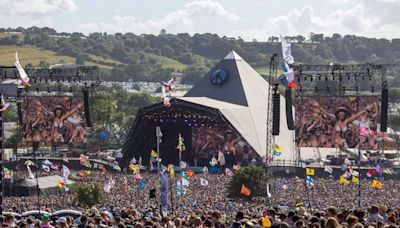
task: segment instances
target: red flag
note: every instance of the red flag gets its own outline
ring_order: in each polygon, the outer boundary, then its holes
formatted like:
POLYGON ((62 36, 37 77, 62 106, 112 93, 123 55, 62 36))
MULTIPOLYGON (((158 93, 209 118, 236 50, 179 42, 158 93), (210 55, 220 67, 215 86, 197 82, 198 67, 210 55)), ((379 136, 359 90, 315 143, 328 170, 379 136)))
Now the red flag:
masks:
POLYGON ((243 184, 242 184, 241 188, 241 192, 240 193, 246 196, 250 196, 251 194, 251 190, 248 188, 243 184))

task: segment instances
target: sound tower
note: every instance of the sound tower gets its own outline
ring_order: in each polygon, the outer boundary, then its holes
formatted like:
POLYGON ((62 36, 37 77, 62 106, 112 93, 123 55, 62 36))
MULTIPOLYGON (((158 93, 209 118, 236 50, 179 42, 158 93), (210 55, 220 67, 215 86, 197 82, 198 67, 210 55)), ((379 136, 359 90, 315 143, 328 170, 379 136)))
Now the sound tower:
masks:
POLYGON ((279 135, 280 129, 280 95, 277 91, 277 85, 276 88, 275 87, 274 92, 272 98, 273 105, 272 109, 273 113, 272 134, 273 135, 279 135))
POLYGON ((383 89, 382 87, 381 104, 381 118, 380 123, 381 121, 380 127, 380 131, 382 132, 386 132, 387 128, 388 109, 388 88, 384 87, 383 89))
POLYGON ((86 123, 87 127, 92 127, 92 125, 90 117, 89 99, 89 91, 87 89, 83 89, 84 106, 85 110, 85 115, 86 123))
POLYGON ((293 119, 292 106, 292 90, 289 88, 288 87, 285 91, 285 100, 286 112, 286 116, 287 126, 289 130, 294 130, 295 128, 293 119))

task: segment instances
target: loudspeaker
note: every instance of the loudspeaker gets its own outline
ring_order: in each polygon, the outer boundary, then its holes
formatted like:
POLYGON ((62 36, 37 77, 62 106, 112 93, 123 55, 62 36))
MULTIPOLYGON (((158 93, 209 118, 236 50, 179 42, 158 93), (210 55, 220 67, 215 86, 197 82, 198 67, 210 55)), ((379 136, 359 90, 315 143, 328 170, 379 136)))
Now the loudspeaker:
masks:
POLYGON ((285 90, 285 100, 286 112, 286 116, 287 126, 289 130, 294 130, 295 128, 293 119, 292 106, 292 90, 289 88, 285 90))
POLYGON ((85 111, 85 115, 86 123, 87 127, 92 127, 92 125, 90 117, 89 100, 89 91, 86 89, 83 90, 84 105, 85 111))
POLYGON ((272 135, 279 135, 280 129, 280 94, 276 93, 274 93, 272 98, 273 102, 273 110, 272 108, 273 114, 272 132, 272 135))
POLYGON ((388 98, 389 94, 388 93, 388 89, 386 88, 382 88, 381 103, 381 110, 380 131, 382 132, 386 132, 387 128, 388 110, 388 98))

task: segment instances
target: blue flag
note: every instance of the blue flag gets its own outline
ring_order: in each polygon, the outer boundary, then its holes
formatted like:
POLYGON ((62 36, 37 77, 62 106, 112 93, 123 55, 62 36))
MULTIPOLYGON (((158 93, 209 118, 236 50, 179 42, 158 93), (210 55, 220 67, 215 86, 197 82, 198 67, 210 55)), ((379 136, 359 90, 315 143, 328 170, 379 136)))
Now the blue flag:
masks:
POLYGON ((315 183, 315 181, 311 176, 307 176, 306 181, 307 185, 312 185, 312 187, 315 183))
POLYGON ((161 204, 163 216, 167 216, 168 210, 168 183, 169 173, 167 172, 163 172, 161 175, 161 204))
POLYGON ((139 192, 143 191, 145 187, 145 183, 144 179, 142 179, 139 184, 139 192))

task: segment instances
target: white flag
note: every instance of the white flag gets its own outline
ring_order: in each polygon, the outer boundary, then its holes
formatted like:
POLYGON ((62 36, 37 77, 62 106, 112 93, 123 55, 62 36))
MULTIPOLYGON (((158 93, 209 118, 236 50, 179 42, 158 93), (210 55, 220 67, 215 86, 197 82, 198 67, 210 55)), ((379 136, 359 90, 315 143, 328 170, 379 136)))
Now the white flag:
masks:
POLYGON ((224 154, 220 151, 218 153, 218 161, 221 166, 224 166, 225 164, 225 158, 224 154))
POLYGON ((200 182, 201 186, 208 186, 208 181, 206 179, 202 178, 201 177, 200 182))
POLYGON ((208 174, 209 173, 208 168, 209 167, 204 166, 203 171, 204 174, 208 174))
POLYGON ((294 63, 294 59, 291 53, 291 44, 285 39, 281 36, 281 40, 282 52, 284 62, 288 64, 292 64, 294 63))
POLYGON ((180 186, 189 187, 189 181, 184 178, 181 178, 181 179, 177 181, 177 185, 180 186))
POLYGON ((28 85, 29 83, 29 78, 25 71, 21 65, 19 61, 18 51, 17 53, 16 51, 15 58, 15 65, 19 73, 21 79, 24 85, 28 85))
POLYGON ((27 169, 29 174, 28 179, 34 179, 34 175, 31 170, 29 165, 27 165, 27 169))
POLYGON ((67 184, 68 178, 71 173, 68 167, 64 165, 63 166, 63 180, 65 185, 67 184))
POLYGON ((329 173, 332 174, 333 172, 333 168, 329 166, 325 166, 324 169, 324 171, 329 173))

